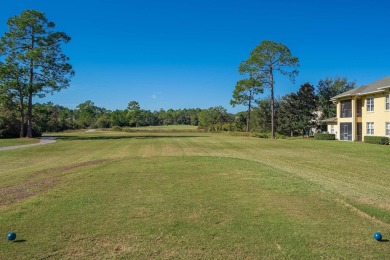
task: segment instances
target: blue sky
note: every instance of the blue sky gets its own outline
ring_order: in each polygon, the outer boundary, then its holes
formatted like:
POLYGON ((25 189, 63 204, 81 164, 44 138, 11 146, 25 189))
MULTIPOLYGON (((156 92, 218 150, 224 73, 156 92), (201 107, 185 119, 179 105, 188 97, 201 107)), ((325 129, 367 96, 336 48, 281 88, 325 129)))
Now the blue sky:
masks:
MULTIPOLYGON (((6 20, 29 8, 45 13, 48 19, 56 23, 56 29, 66 32, 73 40, 63 49, 70 58, 76 72, 69 88, 44 99, 34 99, 40 102, 49 101, 72 108, 87 100, 92 100, 96 105, 110 109, 124 109, 130 101, 137 100, 143 109, 155 110, 173 108, 205 108, 222 105, 232 113, 245 109, 241 107, 232 108, 229 104, 235 84, 242 77, 237 70, 241 61, 247 59, 252 49, 263 40, 271 40, 285 44, 300 61, 299 76, 294 84, 280 76, 276 77, 275 93, 280 96, 298 90, 299 86, 307 81, 316 86, 320 78, 340 76, 356 81, 357 85, 364 85, 390 75, 390 22, 388 15, 390 4, 386 1, 349 1, 345 0, 311 1, 281 1, 243 0, 237 1, 187 0, 106 0, 58 0, 54 1, 36 0, 0 0, 0 35, 7 31, 6 20)), ((266 89, 263 95, 267 96, 270 90, 266 89)))

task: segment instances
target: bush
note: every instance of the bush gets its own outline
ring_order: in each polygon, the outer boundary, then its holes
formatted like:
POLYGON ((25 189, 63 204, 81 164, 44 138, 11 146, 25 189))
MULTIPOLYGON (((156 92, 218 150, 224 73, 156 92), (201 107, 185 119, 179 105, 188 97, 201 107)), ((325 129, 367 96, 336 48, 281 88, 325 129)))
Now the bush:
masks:
POLYGON ((113 126, 111 130, 114 131, 122 131, 122 128, 119 126, 113 126))
POLYGON ((367 143, 375 144, 388 145, 389 143, 389 139, 388 137, 376 136, 365 136, 364 138, 364 142, 367 143))
MULTIPOLYGON (((272 133, 254 133, 254 136, 260 138, 272 139, 272 133)), ((286 136, 278 133, 275 133, 275 138, 278 139, 286 139, 286 136)))
POLYGON ((314 136, 315 139, 318 140, 335 140, 335 134, 321 133, 315 133, 314 136))

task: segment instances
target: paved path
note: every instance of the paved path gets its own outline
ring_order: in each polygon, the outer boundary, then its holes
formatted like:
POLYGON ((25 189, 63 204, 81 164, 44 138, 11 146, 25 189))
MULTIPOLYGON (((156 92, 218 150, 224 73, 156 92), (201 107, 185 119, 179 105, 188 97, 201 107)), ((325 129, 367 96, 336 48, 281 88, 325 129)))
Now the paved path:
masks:
POLYGON ((0 151, 11 150, 21 148, 36 146, 41 145, 49 144, 57 142, 55 137, 51 137, 47 136, 48 137, 42 137, 39 143, 32 144, 26 145, 11 146, 5 147, 0 148, 0 151))
POLYGON ((84 131, 87 133, 91 133, 96 132, 96 129, 91 129, 84 131))

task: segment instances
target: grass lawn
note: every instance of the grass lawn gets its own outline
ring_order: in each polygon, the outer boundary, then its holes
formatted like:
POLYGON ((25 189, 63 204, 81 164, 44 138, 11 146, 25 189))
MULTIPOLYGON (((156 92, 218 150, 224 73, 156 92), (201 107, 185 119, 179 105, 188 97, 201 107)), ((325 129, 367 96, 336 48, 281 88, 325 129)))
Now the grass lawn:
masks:
POLYGON ((24 145, 38 143, 40 140, 37 138, 13 138, 11 139, 0 139, 0 148, 3 147, 11 146, 24 145))
POLYGON ((169 126, 163 125, 165 126, 156 126, 138 127, 133 127, 130 129, 139 130, 197 130, 198 128, 197 126, 187 125, 167 125, 169 126))
POLYGON ((150 126, 130 127, 123 127, 122 130, 124 132, 144 132, 157 133, 178 132, 182 133, 195 132, 204 132, 204 130, 198 129, 198 127, 197 126, 187 125, 164 125, 162 126, 150 126))
POLYGON ((63 258, 108 258, 165 259, 169 258, 224 259, 294 258, 301 259, 334 258, 388 258, 390 250, 390 198, 389 147, 347 142, 304 140, 272 140, 203 133, 134 133, 98 132, 93 134, 77 133, 60 135, 56 144, 0 152, 0 236, 0 259, 63 258), (17 233, 17 242, 9 242, 4 238, 10 230, 17 233), (377 242, 372 238, 375 231, 381 231, 385 241, 377 242))

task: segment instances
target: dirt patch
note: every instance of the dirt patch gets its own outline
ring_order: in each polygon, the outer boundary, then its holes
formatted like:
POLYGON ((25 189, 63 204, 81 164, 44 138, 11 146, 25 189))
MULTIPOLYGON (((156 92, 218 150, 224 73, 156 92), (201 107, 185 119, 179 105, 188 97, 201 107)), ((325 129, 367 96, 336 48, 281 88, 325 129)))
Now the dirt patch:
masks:
POLYGON ((107 160, 98 160, 85 162, 53 168, 43 170, 33 173, 28 177, 29 181, 22 184, 0 188, 0 208, 6 206, 25 200, 29 198, 37 195, 53 187, 59 183, 61 179, 61 174, 74 169, 84 167, 101 164, 112 160, 105 159, 107 160))
POLYGON ((33 173, 31 177, 42 176, 40 175, 54 174, 69 171, 77 168, 95 165, 101 164, 106 162, 113 161, 110 159, 100 159, 102 160, 98 160, 83 162, 75 164, 67 165, 59 167, 51 168, 43 170, 33 173))
POLYGON ((10 205, 26 199, 36 195, 54 186, 58 182, 58 178, 54 177, 47 178, 37 181, 30 181, 21 185, 2 188, 0 190, 0 207, 10 205))

